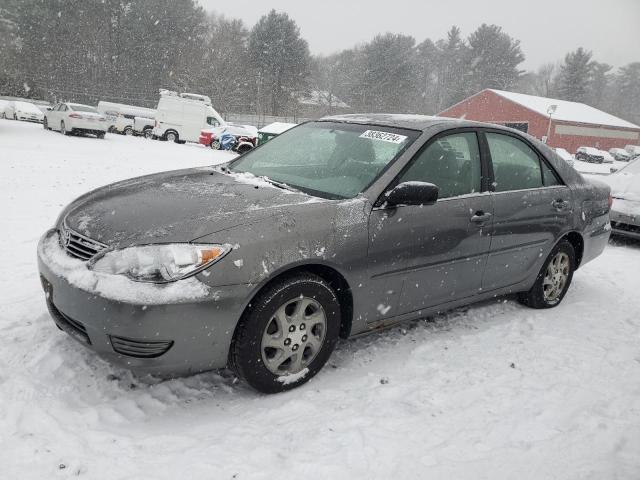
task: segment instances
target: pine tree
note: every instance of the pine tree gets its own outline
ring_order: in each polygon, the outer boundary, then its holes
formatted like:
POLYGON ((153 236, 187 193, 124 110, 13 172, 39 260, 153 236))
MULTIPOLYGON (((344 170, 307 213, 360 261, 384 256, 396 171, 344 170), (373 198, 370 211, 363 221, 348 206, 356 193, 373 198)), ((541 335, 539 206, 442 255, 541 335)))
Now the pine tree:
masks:
POLYGON ((285 13, 281 13, 271 10, 268 14, 262 17, 250 32, 248 50, 249 60, 253 68, 253 74, 255 81, 255 94, 261 104, 259 109, 269 112, 273 115, 282 115, 295 105, 297 98, 307 89, 310 70, 310 56, 307 42, 301 37, 299 29, 295 22, 285 13))
POLYGON ((592 79, 594 64, 592 61, 592 53, 580 47, 576 51, 568 53, 565 57, 564 63, 560 69, 558 90, 562 99, 579 102, 587 101, 589 86, 592 79))
POLYGON ((522 72, 518 67, 524 60, 524 56, 521 50, 519 41, 512 38, 501 30, 500 26, 483 24, 468 37, 468 58, 467 62, 468 74, 467 88, 473 93, 488 88, 507 90, 515 86, 522 72))

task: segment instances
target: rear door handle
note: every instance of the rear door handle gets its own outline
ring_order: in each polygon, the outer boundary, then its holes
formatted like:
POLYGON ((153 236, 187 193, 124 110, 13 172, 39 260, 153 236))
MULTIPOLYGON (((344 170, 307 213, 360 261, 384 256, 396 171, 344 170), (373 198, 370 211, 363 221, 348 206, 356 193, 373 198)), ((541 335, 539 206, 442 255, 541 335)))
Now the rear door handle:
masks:
POLYGON ((558 210, 562 210, 566 209, 569 205, 569 202, 562 199, 557 199, 552 202, 552 206, 556 209, 558 210))
POLYGON ((486 213, 482 211, 478 211, 470 218, 470 222, 477 224, 481 224, 485 223, 491 219, 492 215, 491 213, 486 213))

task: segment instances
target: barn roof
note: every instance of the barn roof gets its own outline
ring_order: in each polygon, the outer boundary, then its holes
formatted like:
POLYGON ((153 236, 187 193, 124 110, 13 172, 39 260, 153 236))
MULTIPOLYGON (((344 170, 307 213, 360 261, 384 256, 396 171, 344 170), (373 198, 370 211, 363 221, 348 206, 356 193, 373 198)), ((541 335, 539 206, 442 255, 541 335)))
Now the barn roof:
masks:
POLYGON ((491 89, 488 90, 513 102, 547 117, 548 115, 547 110, 552 105, 557 105, 556 112, 551 116, 555 120, 578 123, 627 128, 640 129, 640 127, 634 124, 585 104, 524 94, 491 89))

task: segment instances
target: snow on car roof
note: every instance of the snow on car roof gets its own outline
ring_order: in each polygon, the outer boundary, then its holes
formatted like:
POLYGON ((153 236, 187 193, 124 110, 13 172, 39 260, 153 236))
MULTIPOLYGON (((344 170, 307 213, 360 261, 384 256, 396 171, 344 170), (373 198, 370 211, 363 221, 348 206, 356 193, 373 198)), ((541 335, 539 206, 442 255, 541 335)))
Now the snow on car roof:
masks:
POLYGON ((291 123, 278 122, 274 122, 259 129, 259 132, 269 134, 278 135, 298 125, 297 124, 291 123))
POLYGON ((511 101, 519 104, 542 115, 548 116, 547 111, 551 105, 557 105, 556 110, 551 117, 555 120, 598 125, 640 129, 640 126, 634 124, 597 109, 586 104, 542 97, 492 89, 488 90, 511 101))

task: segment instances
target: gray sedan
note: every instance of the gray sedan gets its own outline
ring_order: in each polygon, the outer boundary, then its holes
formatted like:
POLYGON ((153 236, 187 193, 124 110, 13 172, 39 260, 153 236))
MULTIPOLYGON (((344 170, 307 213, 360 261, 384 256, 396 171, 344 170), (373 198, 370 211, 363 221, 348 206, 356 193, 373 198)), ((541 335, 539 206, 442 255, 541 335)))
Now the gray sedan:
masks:
POLYGON ((223 166, 167 172, 124 181, 88 193, 65 208, 52 229, 44 234, 38 248, 39 267, 49 309, 57 326, 105 358, 138 372, 166 376, 182 375, 228 366, 259 392, 276 392, 293 388, 312 378, 326 362, 340 337, 350 337, 500 295, 516 293, 521 302, 533 308, 552 308, 563 300, 576 269, 601 254, 610 236, 608 186, 588 183, 544 144, 516 131, 492 125, 433 117, 398 115, 346 115, 303 124, 223 166))

